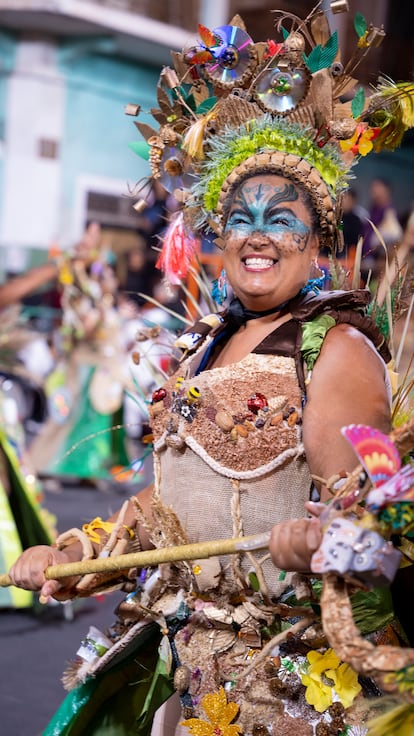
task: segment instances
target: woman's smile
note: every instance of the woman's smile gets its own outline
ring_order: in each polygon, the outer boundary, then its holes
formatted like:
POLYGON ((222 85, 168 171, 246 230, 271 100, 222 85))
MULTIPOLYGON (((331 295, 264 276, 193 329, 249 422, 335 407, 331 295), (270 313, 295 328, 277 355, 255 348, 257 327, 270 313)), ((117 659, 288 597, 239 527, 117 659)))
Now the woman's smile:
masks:
POLYGON ((247 271, 259 272, 266 271, 272 268, 275 264, 279 263, 277 259, 273 259, 265 256, 255 255, 248 255, 241 259, 247 271))
POLYGON ((271 308, 296 296, 309 277, 310 265, 318 250, 318 240, 312 229, 311 213, 303 200, 299 186, 284 177, 270 174, 254 177, 242 183, 234 195, 224 231, 223 263, 229 281, 235 293, 247 308, 259 310, 271 308))

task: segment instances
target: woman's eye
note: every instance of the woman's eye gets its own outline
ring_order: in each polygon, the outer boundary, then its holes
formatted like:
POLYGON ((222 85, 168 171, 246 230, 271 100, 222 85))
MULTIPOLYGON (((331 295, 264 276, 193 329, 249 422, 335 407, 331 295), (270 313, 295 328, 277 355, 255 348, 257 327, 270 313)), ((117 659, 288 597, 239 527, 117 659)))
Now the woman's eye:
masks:
POLYGON ((233 215, 229 217, 228 224, 230 226, 234 226, 232 227, 239 225, 248 224, 250 221, 248 217, 246 216, 241 215, 237 214, 238 215, 233 215))
POLYGON ((291 219, 285 216, 284 216, 279 215, 272 218, 271 219, 271 223, 274 224, 281 225, 287 227, 291 226, 291 219))
POLYGON ((289 227, 290 223, 290 221, 285 217, 272 217, 270 221, 272 225, 281 225, 284 227, 289 227))

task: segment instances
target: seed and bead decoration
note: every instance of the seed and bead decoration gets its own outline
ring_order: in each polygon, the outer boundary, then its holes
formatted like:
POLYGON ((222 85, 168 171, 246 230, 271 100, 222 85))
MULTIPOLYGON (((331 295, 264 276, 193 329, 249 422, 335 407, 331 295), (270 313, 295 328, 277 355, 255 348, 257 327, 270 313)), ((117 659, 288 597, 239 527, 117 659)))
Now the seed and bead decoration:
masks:
POLYGON ((255 392, 247 401, 247 406, 250 412, 257 415, 261 409, 262 410, 268 407, 268 403, 267 399, 263 394, 259 392, 255 392))
POLYGON ((200 398, 201 394, 200 390, 196 387, 195 386, 191 386, 188 390, 186 396, 187 396, 187 400, 193 404, 198 402, 200 398))
POLYGON ((286 401, 285 406, 271 407, 266 396, 260 392, 255 392, 246 399, 247 412, 234 415, 226 409, 220 409, 211 420, 225 433, 230 435, 231 442, 237 442, 239 438, 247 438, 250 432, 280 425, 280 428, 287 428, 291 429, 301 424, 301 414, 300 410, 293 406, 288 406, 286 401))
POLYGON ((168 394, 164 388, 158 388, 152 393, 151 402, 149 409, 149 413, 152 418, 156 417, 159 414, 163 411, 164 407, 164 400, 168 394))
MULTIPOLYGON (((172 411, 181 415, 187 422, 192 422, 197 415, 197 411, 201 396, 200 390, 194 386, 190 386, 186 392, 185 396, 180 395, 173 391, 173 401, 171 409, 172 411)), ((176 381, 176 388, 181 389, 183 384, 184 379, 178 377, 176 381)))

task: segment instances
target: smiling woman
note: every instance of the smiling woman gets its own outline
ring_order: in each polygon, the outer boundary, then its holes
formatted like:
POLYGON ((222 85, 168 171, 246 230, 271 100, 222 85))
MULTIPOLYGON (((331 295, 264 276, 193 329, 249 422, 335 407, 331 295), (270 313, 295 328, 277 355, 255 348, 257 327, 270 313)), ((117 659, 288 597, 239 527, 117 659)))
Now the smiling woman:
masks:
POLYGON ((275 307, 296 296, 309 278, 311 262, 316 260, 319 247, 318 238, 312 227, 312 211, 305 202, 299 186, 274 174, 264 174, 244 181, 236 190, 233 196, 224 230, 223 262, 228 279, 235 293, 247 308, 260 311, 275 307))
MULTIPOLYGON (((108 557, 114 550, 174 546, 187 543, 253 535, 258 547, 244 546, 234 555, 181 561, 115 575, 115 582, 129 593, 117 610, 117 622, 105 634, 93 631, 64 679, 71 692, 43 735, 149 734, 155 710, 175 689, 182 711, 180 726, 158 715, 154 736, 188 733, 198 736, 264 736, 293 733, 297 736, 365 736, 373 698, 381 693, 368 664, 362 676, 350 665, 354 628, 345 629, 342 661, 320 625, 321 578, 312 574, 312 558, 328 532, 325 519, 348 514, 356 524, 371 524, 369 539, 377 544, 352 550, 367 574, 358 578, 345 571, 359 628, 374 642, 403 642, 404 636, 394 615, 389 586, 392 577, 386 540, 372 534, 374 522, 358 503, 369 484, 364 473, 355 473, 355 451, 340 429, 357 423, 387 434, 391 427, 391 392, 386 366, 391 356, 383 335, 366 313, 371 294, 365 290, 323 292, 312 274, 320 245, 335 249, 340 242, 340 197, 354 154, 343 154, 340 143, 381 119, 386 137, 390 117, 395 120, 399 97, 394 95, 388 117, 373 115, 386 104, 379 92, 370 108, 358 93, 351 109, 340 98, 355 85, 353 74, 360 56, 381 32, 358 19, 359 41, 355 58, 343 69, 336 39, 318 5, 304 22, 289 13, 280 19, 281 42, 253 43, 239 17, 220 29, 199 28, 201 40, 174 57, 174 69, 163 69, 158 92, 157 129, 137 123, 148 142, 153 177, 174 191, 184 206, 168 230, 160 263, 173 280, 184 276, 194 236, 215 233, 233 296, 226 308, 200 318, 175 341, 182 353, 174 371, 153 394, 150 411, 154 453, 154 484, 128 501, 107 523, 99 519, 58 539, 58 549, 36 548, 18 559, 9 574, 14 583, 61 599, 114 586, 114 574, 46 580, 45 566, 80 559, 83 554, 108 557), (336 482, 352 486, 342 504, 336 482), (327 508, 313 499, 328 501, 334 493, 336 501, 327 508), (265 539, 271 541, 264 553, 257 552, 265 539)), ((402 699, 410 687, 410 667, 394 667, 391 660, 386 673, 399 669, 392 686, 402 699)), ((330 622, 339 618, 330 600, 330 622)), ((348 4, 334 1, 336 11, 348 4)))

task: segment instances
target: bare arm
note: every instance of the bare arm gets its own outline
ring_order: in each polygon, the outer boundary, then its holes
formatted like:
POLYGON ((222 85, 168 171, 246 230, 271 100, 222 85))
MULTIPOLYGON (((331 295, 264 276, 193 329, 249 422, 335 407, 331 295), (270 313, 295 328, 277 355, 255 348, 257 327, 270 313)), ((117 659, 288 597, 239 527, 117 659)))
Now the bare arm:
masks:
MULTIPOLYGON (((51 260, 41 265, 36 267, 21 275, 15 277, 0 285, 0 309, 4 308, 10 305, 18 302, 26 296, 30 294, 49 281, 57 278, 59 274, 59 266, 56 262, 51 260)), ((101 236, 101 230, 99 224, 95 223, 91 223, 85 231, 82 238, 75 247, 71 258, 86 261, 91 259, 98 248, 101 236)))
MULTIPOLYGON (((391 429, 390 409, 384 374, 384 365, 365 337, 357 330, 347 325, 338 325, 330 330, 325 340, 319 357, 315 365, 309 386, 308 398, 303 417, 303 440, 310 469, 313 474, 326 478, 342 470, 349 471, 354 469, 358 463, 355 453, 340 431, 342 427, 354 423, 364 424, 377 428, 386 433, 391 429)), ((322 491, 322 501, 327 495, 322 491)))
MULTIPOLYGON (((303 437, 305 450, 311 473, 325 479, 343 470, 350 471, 356 467, 358 461, 351 447, 340 431, 341 427, 354 423, 368 424, 386 433, 390 431, 390 409, 384 374, 385 366, 363 335, 349 325, 338 325, 330 330, 325 340, 319 357, 315 365, 308 389, 308 398, 303 417, 303 437)), ((321 531, 318 519, 302 518, 273 526, 270 548, 273 560, 278 567, 288 570, 308 571, 311 557, 321 542, 321 531)), ((328 497, 326 489, 321 488, 322 501, 328 497)))
POLYGON ((26 296, 35 291, 41 286, 51 280, 54 280, 58 274, 58 268, 55 262, 50 261, 32 269, 26 273, 15 277, 0 285, 0 310, 12 304, 17 303, 26 296))

